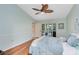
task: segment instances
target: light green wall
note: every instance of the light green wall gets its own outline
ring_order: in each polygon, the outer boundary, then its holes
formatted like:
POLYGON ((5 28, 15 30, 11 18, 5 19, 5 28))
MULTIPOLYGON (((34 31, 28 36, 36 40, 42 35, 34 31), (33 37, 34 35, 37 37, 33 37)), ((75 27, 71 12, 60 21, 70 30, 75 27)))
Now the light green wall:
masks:
POLYGON ((27 41, 27 40, 32 38, 32 19, 22 10, 16 5, 10 5, 6 4, 8 5, 0 5, 0 49, 4 50, 8 48, 10 48, 26 41, 27 41))
POLYGON ((76 32, 75 27, 75 19, 78 18, 79 20, 79 5, 77 4, 76 6, 75 4, 67 17, 68 27, 68 34, 74 32, 76 32))

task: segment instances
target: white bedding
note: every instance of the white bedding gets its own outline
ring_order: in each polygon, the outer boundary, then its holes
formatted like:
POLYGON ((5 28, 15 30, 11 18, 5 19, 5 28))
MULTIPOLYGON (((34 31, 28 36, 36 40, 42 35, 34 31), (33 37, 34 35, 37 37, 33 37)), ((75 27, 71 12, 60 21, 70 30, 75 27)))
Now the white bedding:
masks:
POLYGON ((76 53, 76 48, 72 47, 68 44, 65 42, 61 43, 63 44, 63 50, 64 48, 63 55, 75 55, 76 53))
MULTIPOLYGON (((63 50, 63 55, 79 55, 79 49, 72 47, 68 44, 66 42, 62 42, 63 47, 64 51, 63 50)), ((44 36, 34 41, 31 46, 36 46, 37 44, 44 36)))
POLYGON ((47 36, 43 36, 33 41, 30 47, 29 52, 33 54, 31 55, 62 55, 63 51, 63 47, 62 44, 58 39, 58 38, 47 36))

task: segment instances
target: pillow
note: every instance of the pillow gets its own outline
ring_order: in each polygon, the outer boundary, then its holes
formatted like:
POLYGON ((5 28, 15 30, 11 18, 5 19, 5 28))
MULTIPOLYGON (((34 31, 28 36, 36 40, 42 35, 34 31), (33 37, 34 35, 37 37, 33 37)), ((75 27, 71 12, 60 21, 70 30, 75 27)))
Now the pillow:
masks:
POLYGON ((79 37, 77 40, 76 38, 76 44, 75 42, 76 46, 79 46, 79 37))
POLYGON ((64 37, 60 37, 59 40, 62 42, 66 42, 68 40, 64 37))
POLYGON ((77 46, 79 42, 79 38, 75 35, 71 34, 67 41, 67 42, 70 46, 75 47, 77 46))

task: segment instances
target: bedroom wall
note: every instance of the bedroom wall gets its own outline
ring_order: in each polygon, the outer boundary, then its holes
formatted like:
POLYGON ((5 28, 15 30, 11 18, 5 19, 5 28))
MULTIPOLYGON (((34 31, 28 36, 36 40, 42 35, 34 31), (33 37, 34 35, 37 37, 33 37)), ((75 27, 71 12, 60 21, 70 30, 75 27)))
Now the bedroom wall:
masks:
POLYGON ((50 23, 56 23, 57 35, 57 37, 64 36, 68 35, 67 34, 67 23, 66 18, 61 18, 63 19, 55 19, 47 21, 40 21, 36 24, 39 24, 37 27, 38 27, 40 32, 36 34, 36 36, 40 36, 39 35, 41 31, 40 27, 41 25, 41 24, 50 23), (60 23, 64 23, 64 29, 58 29, 58 24, 60 23))
POLYGON ((6 5, 0 5, 0 50, 7 50, 5 49, 10 48, 20 44, 32 38, 32 21, 30 17, 22 10, 16 5, 8 5, 4 4, 6 5))
POLYGON ((79 4, 75 5, 74 5, 72 9, 68 15, 67 17, 68 27, 68 34, 73 33, 71 32, 79 33, 79 31, 76 31, 76 30, 75 26, 76 28, 75 24, 75 20, 78 19, 79 19, 79 4))

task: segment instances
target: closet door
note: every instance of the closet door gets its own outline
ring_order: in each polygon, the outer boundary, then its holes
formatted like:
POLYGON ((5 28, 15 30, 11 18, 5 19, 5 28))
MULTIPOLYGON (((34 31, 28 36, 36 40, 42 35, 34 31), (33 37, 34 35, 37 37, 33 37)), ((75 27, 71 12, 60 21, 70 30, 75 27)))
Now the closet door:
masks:
POLYGON ((39 23, 35 23, 35 32, 34 30, 35 34, 34 32, 34 37, 40 37, 41 35, 41 24, 39 23))

